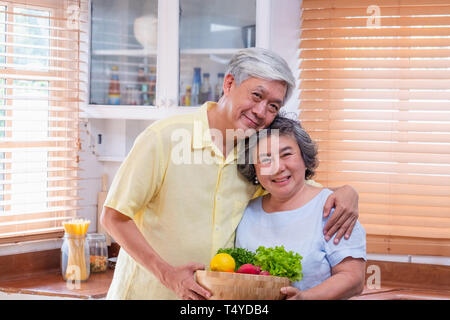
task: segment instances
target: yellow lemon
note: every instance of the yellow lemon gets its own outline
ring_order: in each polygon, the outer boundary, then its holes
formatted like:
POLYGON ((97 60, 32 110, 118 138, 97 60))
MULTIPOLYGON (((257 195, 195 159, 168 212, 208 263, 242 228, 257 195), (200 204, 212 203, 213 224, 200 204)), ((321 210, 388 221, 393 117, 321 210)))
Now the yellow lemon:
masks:
POLYGON ((235 261, 232 256, 226 253, 219 253, 213 257, 210 263, 210 267, 211 271, 232 272, 235 270, 235 261))

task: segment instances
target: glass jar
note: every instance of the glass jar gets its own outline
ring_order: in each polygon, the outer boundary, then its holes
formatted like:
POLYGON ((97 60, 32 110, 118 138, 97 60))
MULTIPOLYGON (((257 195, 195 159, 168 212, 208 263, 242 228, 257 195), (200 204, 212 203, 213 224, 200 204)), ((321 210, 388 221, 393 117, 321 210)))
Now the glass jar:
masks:
POLYGON ((69 281, 87 281, 90 275, 90 269, 89 262, 90 260, 89 245, 86 239, 86 235, 76 235, 65 233, 61 250, 61 269, 64 280, 69 281))
POLYGON ((108 250, 106 242, 106 235, 99 233, 91 233, 87 235, 88 243, 89 241, 90 255, 90 269, 91 273, 95 273, 104 272, 107 270, 108 260, 108 250))

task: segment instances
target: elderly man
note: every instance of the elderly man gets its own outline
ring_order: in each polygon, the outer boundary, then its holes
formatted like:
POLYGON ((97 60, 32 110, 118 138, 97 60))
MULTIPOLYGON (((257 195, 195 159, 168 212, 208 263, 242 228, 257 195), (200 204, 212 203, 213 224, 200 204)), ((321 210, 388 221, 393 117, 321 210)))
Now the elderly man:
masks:
MULTIPOLYGON (((239 51, 230 61, 223 83, 223 94, 217 103, 208 101, 196 113, 171 117, 154 123, 140 134, 129 154, 119 169, 112 183, 100 221, 121 247, 113 280, 107 298, 112 299, 205 299, 211 295, 208 291, 196 283, 194 276, 195 270, 204 269, 219 248, 234 246, 235 231, 249 200, 262 192, 238 173, 236 145, 239 140, 269 125, 292 92, 295 80, 286 62, 275 53, 262 49, 250 48, 239 51)), ((335 190, 325 205, 324 216, 328 215, 332 207, 336 208, 330 222, 325 228, 329 236, 338 231, 337 237, 349 236, 357 219, 358 194, 351 187, 345 186, 335 190)))

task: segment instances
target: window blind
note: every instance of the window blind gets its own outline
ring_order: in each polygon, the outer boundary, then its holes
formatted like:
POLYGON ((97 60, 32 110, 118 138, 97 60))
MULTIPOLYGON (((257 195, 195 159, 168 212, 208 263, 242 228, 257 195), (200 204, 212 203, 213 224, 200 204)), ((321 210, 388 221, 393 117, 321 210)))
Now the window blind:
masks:
POLYGON ((87 24, 88 8, 87 0, 66 0, 0 1, 0 243, 11 242, 59 236, 63 234, 62 222, 76 214, 78 197, 78 152, 80 144, 78 127, 79 123, 78 114, 84 88, 80 77, 84 61, 81 57, 86 46, 85 34, 81 27, 87 24))
POLYGON ((367 252, 409 254, 425 254, 450 256, 450 0, 303 0, 300 51, 300 118, 303 125, 318 143, 320 164, 315 179, 326 186, 352 185, 360 194, 360 220, 368 235, 367 252))

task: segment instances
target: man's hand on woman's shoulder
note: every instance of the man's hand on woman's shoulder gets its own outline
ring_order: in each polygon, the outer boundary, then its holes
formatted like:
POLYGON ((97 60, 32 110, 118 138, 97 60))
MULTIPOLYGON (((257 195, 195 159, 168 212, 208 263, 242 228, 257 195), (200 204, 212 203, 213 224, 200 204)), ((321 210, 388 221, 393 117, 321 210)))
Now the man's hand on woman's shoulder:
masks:
POLYGON ((358 194, 354 188, 348 185, 343 186, 335 189, 329 188, 334 191, 328 198, 324 206, 323 216, 326 218, 330 215, 332 208, 335 208, 334 212, 325 225, 324 230, 325 240, 328 241, 336 234, 334 241, 335 244, 338 244, 341 238, 345 235, 345 240, 349 238, 358 219, 358 201, 359 197, 358 194))

